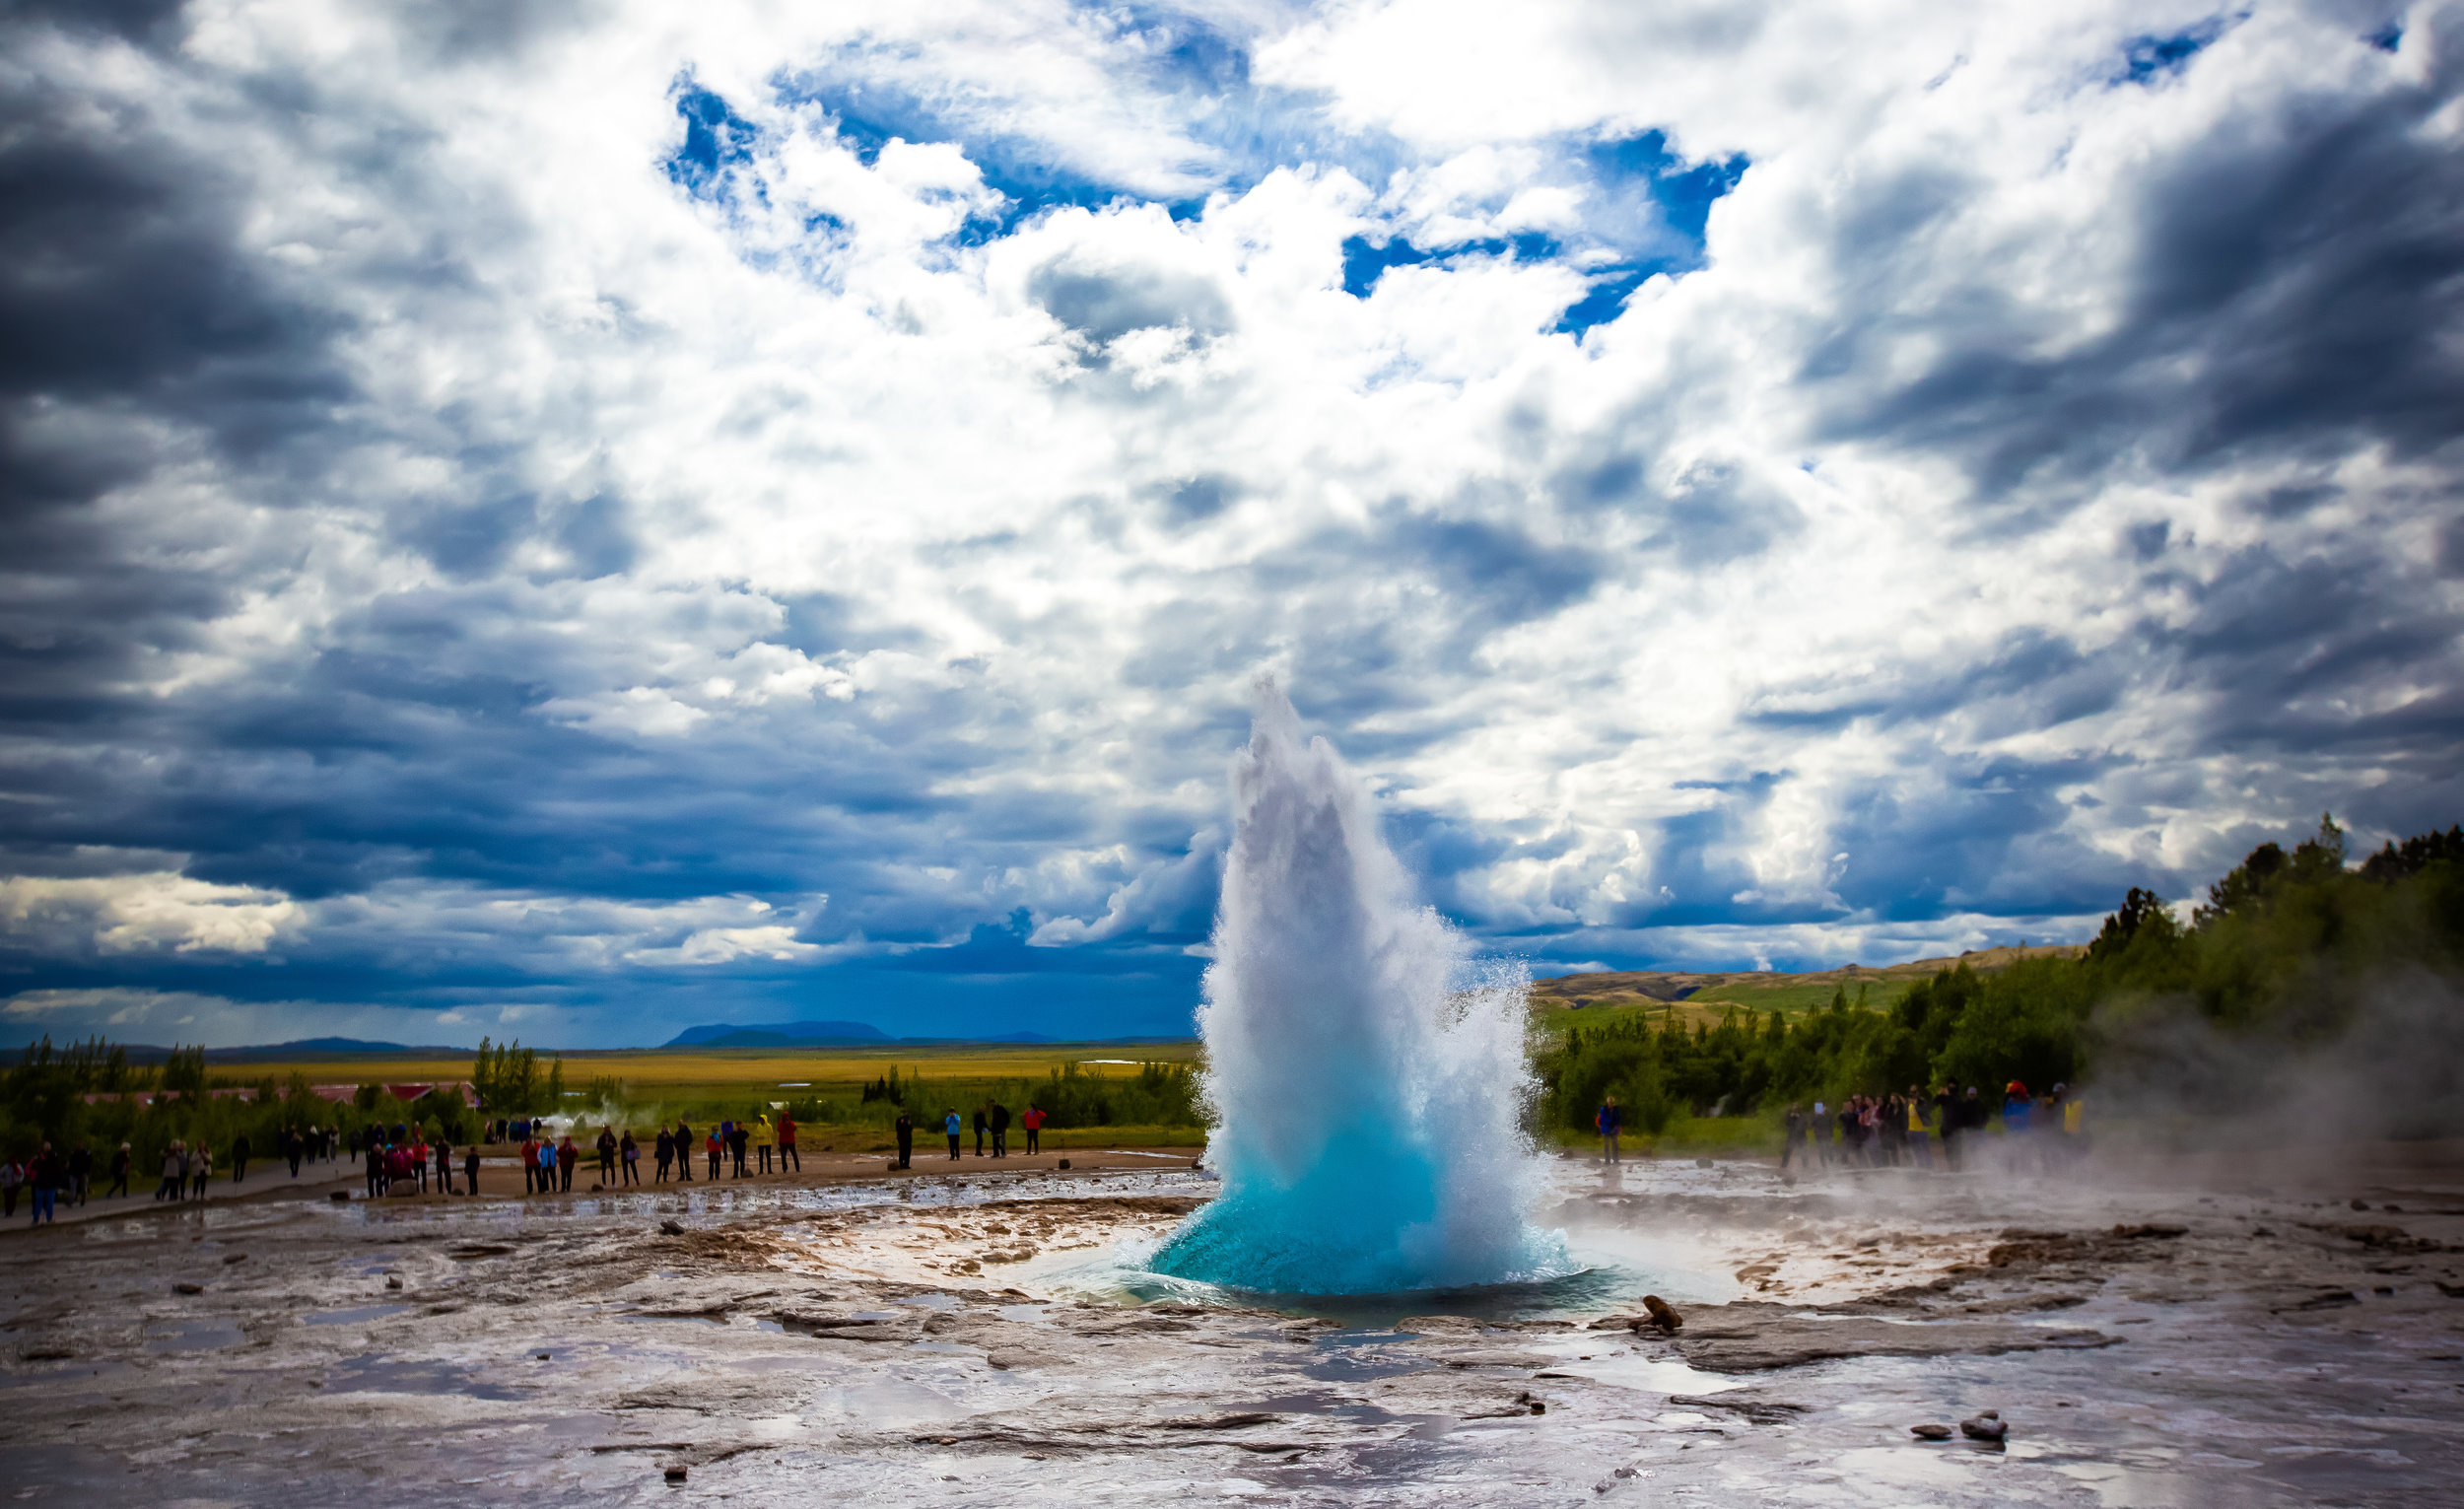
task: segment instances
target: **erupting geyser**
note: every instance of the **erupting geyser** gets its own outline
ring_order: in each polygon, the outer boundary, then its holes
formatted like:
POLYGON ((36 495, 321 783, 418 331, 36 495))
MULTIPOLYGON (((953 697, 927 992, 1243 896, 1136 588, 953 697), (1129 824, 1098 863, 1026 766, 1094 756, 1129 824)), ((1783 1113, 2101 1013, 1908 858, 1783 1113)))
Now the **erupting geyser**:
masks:
POLYGON ((1266 684, 1250 743, 1232 766, 1235 823, 1198 1022, 1207 1053, 1204 1091, 1219 1121, 1209 1148, 1224 1191, 1166 1242, 1151 1266, 1161 1273, 1265 1291, 1324 1293, 1391 1292, 1544 1278, 1569 1270, 1562 1240, 1530 1224, 1538 1171, 1519 1120, 1531 1083, 1524 1046, 1524 983, 1519 972, 1472 979, 1468 942, 1413 897, 1404 872, 1381 840, 1368 794, 1323 738, 1304 741, 1289 701, 1266 684))

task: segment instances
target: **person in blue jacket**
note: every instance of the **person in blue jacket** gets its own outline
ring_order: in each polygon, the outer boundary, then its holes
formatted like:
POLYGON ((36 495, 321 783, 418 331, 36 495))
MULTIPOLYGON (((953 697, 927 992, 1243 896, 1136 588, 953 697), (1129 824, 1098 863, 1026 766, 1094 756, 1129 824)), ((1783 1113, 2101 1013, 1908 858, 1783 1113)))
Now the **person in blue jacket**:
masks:
POLYGON ((1621 1113, 1614 1096, 1609 1094, 1596 1113, 1596 1127, 1604 1141, 1604 1162, 1611 1164, 1620 1163, 1619 1136, 1621 1129, 1621 1113))
POLYGON ((961 1158, 961 1142, 963 1124, 960 1116, 954 1108, 947 1111, 944 1126, 948 1143, 950 1159, 955 1160, 961 1158))

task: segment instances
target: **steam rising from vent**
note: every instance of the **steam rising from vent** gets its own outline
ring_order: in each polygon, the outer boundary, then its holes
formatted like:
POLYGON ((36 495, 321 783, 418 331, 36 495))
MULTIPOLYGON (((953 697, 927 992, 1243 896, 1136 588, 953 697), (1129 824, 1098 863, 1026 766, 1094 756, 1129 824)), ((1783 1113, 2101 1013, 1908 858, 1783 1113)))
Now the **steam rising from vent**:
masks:
POLYGON ((1252 739, 1231 768, 1236 822, 1198 1021, 1208 1058, 1203 1090, 1219 1124, 1209 1148, 1225 1190, 1168 1240, 1152 1265, 1160 1272, 1263 1291, 1326 1293, 1393 1292, 1544 1278, 1570 1269, 1561 1237, 1537 1231, 1528 1219, 1539 1172, 1519 1121, 1532 1084, 1524 1050, 1525 982, 1519 969, 1474 976, 1466 939, 1412 898, 1405 874, 1380 838, 1368 793, 1323 738, 1304 741, 1293 707, 1272 684, 1262 684, 1252 739))

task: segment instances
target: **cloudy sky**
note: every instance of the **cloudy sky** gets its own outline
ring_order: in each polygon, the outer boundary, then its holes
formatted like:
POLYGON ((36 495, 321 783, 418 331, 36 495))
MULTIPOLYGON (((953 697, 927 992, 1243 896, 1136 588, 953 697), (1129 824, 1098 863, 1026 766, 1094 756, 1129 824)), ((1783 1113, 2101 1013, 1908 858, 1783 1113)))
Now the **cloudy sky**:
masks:
POLYGON ((1393 840, 1447 916, 1532 968, 1871 964, 2003 941, 2081 938, 2133 883, 2179 897, 2331 807, 2367 844, 2464 816, 2464 4, 2129 0, 1068 5, 62 0, 0 20, 0 1041, 99 1030, 133 1041, 659 1042, 693 1022, 856 1018, 897 1034, 1183 1032, 1195 999, 1253 679, 1269 674, 1380 790, 1393 840))

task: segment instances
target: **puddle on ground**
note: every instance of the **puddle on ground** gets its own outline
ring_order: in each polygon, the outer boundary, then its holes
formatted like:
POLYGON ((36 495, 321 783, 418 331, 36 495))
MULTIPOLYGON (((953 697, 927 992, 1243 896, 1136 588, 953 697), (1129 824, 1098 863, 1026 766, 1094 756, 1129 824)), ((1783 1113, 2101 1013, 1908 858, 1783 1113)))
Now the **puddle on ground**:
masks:
POLYGON ((238 1326, 228 1323, 206 1322, 178 1323, 172 1334, 149 1336, 143 1348, 150 1353, 163 1353, 218 1349, 244 1344, 245 1339, 238 1326))
POLYGON ((1369 1349, 1376 1344, 1395 1341, 1396 1334, 1389 1332, 1371 1333, 1334 1333, 1314 1338, 1314 1345, 1320 1355, 1298 1369, 1303 1375, 1322 1382, 1355 1382, 1379 1379, 1421 1370, 1432 1365, 1424 1358, 1369 1349))
POLYGON ((347 1361, 324 1381, 324 1393, 392 1393, 422 1395, 459 1395, 483 1400, 510 1401, 525 1398, 524 1392, 496 1382, 473 1378, 467 1370, 449 1363, 435 1361, 412 1361, 373 1357, 347 1361))
POLYGON ((377 1321, 408 1311, 415 1307, 404 1304, 374 1304, 312 1313, 303 1318, 303 1324, 310 1326, 327 1326, 377 1321))

